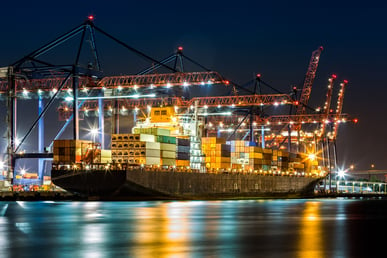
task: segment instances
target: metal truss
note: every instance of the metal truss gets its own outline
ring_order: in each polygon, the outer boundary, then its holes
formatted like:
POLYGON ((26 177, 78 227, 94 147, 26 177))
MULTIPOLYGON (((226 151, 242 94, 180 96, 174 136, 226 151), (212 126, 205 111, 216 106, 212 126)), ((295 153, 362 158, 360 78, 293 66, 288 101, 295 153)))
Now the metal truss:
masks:
MULTIPOLYGON (((286 94, 274 94, 270 95, 256 95, 234 96, 225 96, 203 97, 195 97, 189 100, 184 100, 180 97, 154 98, 130 99, 117 99, 119 108, 146 108, 149 106, 163 106, 161 105, 177 106, 180 108, 187 108, 194 105, 197 102, 198 107, 226 107, 224 106, 233 107, 257 106, 268 105, 274 105, 293 104, 290 96, 286 94)), ((98 110, 98 100, 88 100, 84 102, 81 110, 95 111, 98 110)), ((64 103, 58 108, 58 112, 72 112, 72 107, 64 103)), ((104 100, 104 109, 109 110, 113 105, 113 100, 104 100)))
MULTIPOLYGON (((99 82, 94 81, 91 77, 79 76, 79 89, 85 88, 102 89, 100 88, 114 89, 119 87, 126 88, 156 87, 163 86, 169 87, 176 86, 202 85, 213 84, 222 84, 229 85, 228 81, 223 79, 219 73, 212 71, 210 72, 196 72, 156 74, 137 75, 115 76, 110 76, 102 78, 99 82)), ((26 90, 30 92, 47 91, 57 89, 65 77, 52 77, 54 78, 34 79, 28 80, 20 79, 16 80, 16 88, 17 92, 22 92, 26 90)), ((0 93, 6 93, 8 89, 8 81, 0 81, 0 93)), ((63 89, 73 88, 72 82, 74 81, 70 80, 64 85, 63 89)))
POLYGON ((189 72, 184 73, 176 72, 178 73, 156 74, 136 75, 116 76, 104 77, 98 84, 99 87, 111 88, 115 88, 119 87, 128 88, 138 87, 177 86, 201 85, 210 84, 228 84, 229 82, 223 79, 219 73, 212 71, 208 72, 189 72))

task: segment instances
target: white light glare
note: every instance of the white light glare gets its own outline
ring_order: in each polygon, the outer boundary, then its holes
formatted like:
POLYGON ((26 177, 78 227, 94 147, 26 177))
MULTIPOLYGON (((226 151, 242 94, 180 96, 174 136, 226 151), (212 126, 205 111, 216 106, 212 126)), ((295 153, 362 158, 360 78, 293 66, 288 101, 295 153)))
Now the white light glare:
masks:
POLYGON ((90 132, 92 135, 97 135, 98 133, 98 128, 92 128, 91 127, 90 132))

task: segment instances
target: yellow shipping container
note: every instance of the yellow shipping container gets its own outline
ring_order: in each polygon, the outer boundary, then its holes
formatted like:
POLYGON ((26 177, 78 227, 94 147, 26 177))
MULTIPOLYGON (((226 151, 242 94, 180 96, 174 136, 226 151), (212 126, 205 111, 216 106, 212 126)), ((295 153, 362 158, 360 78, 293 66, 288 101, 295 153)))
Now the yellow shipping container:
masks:
POLYGON ((216 163, 229 163, 231 162, 231 158, 229 157, 216 157, 216 163))
POLYGON ((176 151, 163 151, 162 149, 161 153, 161 157, 164 158, 174 158, 175 160, 176 156, 176 151))
POLYGON ((176 152, 176 144, 162 143, 160 143, 160 150, 163 151, 171 151, 176 152))
POLYGON ((176 160, 176 166, 189 166, 190 165, 190 161, 188 160, 176 160))
POLYGON ((263 155, 264 154, 260 153, 254 152, 256 153, 250 154, 250 158, 251 157, 255 159, 263 159, 263 155))
POLYGON ((162 158, 161 160, 160 158, 161 165, 171 166, 175 166, 176 164, 176 160, 173 158, 174 159, 170 158, 162 158))

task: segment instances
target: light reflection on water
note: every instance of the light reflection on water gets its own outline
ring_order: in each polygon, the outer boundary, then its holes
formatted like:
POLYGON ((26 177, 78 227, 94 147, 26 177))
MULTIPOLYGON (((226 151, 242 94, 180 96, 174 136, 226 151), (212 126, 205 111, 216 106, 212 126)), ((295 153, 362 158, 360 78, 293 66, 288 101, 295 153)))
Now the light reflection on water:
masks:
POLYGON ((197 257, 335 257, 365 257, 385 246, 377 243, 381 240, 372 230, 386 232, 387 210, 387 200, 306 199, 304 200, 257 200, 235 201, 167 201, 131 202, 0 202, 0 257, 197 257))

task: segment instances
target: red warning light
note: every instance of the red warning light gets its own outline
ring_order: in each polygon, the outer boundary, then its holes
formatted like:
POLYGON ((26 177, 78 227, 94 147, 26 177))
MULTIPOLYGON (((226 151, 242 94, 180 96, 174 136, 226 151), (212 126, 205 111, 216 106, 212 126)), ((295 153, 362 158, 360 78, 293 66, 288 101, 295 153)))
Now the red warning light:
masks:
POLYGON ((225 82, 226 86, 227 85, 230 83, 227 79, 225 82))
POLYGON ((338 77, 334 74, 332 74, 332 78, 335 79, 338 77))
POLYGON ((347 84, 348 82, 348 80, 344 80, 343 82, 347 84))
POLYGON ((94 21, 94 16, 93 15, 89 15, 88 18, 88 20, 92 21, 93 19, 94 21))
POLYGON ((182 45, 181 47, 180 45, 178 48, 179 51, 182 51, 183 49, 182 45))
POLYGON ((299 105, 299 103, 300 102, 296 101, 295 100, 294 105, 299 105))
POLYGON ((259 73, 255 76, 258 78, 262 77, 261 76, 261 74, 259 73))
POLYGON ((358 119, 356 118, 354 119, 353 120, 354 123, 358 123, 358 119))

